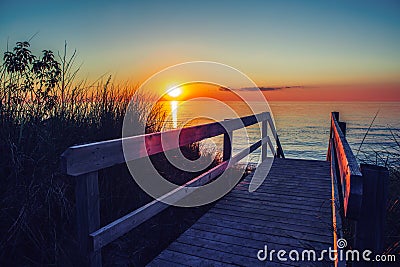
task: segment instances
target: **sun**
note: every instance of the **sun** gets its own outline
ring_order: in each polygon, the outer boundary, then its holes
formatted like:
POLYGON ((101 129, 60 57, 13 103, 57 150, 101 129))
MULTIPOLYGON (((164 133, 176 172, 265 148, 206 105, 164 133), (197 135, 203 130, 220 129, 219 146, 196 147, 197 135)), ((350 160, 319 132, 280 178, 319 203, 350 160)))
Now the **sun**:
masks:
POLYGON ((181 95, 182 93, 182 89, 179 87, 174 87, 172 88, 167 91, 167 94, 171 97, 175 98, 181 95))

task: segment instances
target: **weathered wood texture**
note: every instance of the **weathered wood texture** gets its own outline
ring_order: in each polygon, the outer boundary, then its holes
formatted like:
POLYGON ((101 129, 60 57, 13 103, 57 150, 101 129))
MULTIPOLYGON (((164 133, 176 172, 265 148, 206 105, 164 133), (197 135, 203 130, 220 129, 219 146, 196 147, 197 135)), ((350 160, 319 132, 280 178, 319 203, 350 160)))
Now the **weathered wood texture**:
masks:
MULTIPOLYGON (((338 176, 337 178, 338 168, 336 158, 332 152, 330 156, 331 168, 330 167, 331 172, 331 191, 332 197, 331 201, 332 211, 333 236, 334 238, 333 247, 336 252, 335 267, 346 267, 346 261, 342 258, 339 257, 339 253, 343 253, 344 249, 337 246, 337 240, 344 238, 343 232, 342 217, 341 211, 342 207, 342 201, 339 196, 338 185, 338 176)), ((333 142, 330 142, 330 150, 332 151, 334 150, 333 146, 334 146, 333 142)))
MULTIPOLYGON (((261 137, 262 139, 267 137, 268 135, 268 125, 267 121, 263 121, 261 124, 261 137)), ((268 148, 267 144, 263 145, 262 144, 261 151, 262 161, 264 161, 267 157, 267 152, 268 148)))
POLYGON ((235 164, 260 146, 266 148, 268 144, 272 152, 275 156, 275 148, 269 136, 263 134, 261 139, 232 157, 232 143, 233 131, 245 127, 261 122, 263 128, 270 126, 271 132, 278 146, 280 146, 278 141, 275 127, 270 113, 265 112, 259 114, 212 123, 158 133, 149 134, 82 145, 73 146, 67 149, 61 156, 61 168, 64 173, 76 177, 77 181, 76 188, 77 218, 78 238, 82 253, 82 265, 91 266, 101 266, 101 248, 107 244, 141 224, 168 207, 163 201, 169 200, 166 203, 175 203, 197 189, 187 186, 200 186, 217 177, 227 168, 235 164), (173 149, 222 134, 224 135, 223 162, 217 166, 183 185, 140 208, 120 218, 101 228, 100 227, 98 180, 98 171, 111 166, 173 149))
POLYGON ((223 142, 223 161, 229 160, 232 154, 232 147, 233 131, 224 133, 223 142))
POLYGON ((276 137, 277 151, 276 157, 281 158, 285 158, 283 149, 280 142, 279 136, 277 135, 276 137))
POLYGON ((181 186, 156 199, 132 212, 118 219, 90 234, 90 238, 89 238, 91 245, 94 250, 99 250, 104 246, 153 217, 168 207, 168 205, 164 203, 175 203, 193 193, 200 186, 205 184, 219 176, 228 166, 235 164, 258 148, 264 143, 268 143, 269 139, 268 136, 266 139, 258 141, 249 147, 236 154, 235 156, 230 158, 229 161, 225 161, 204 173, 200 175, 181 186))
MULTIPOLYGON (((340 237, 341 231, 339 227, 341 217, 348 219, 348 223, 355 226, 354 239, 351 246, 359 251, 370 250, 376 255, 383 253, 384 237, 383 239, 386 205, 388 176, 389 174, 387 168, 371 165, 361 164, 360 168, 345 137, 346 129, 346 123, 339 121, 339 112, 332 112, 331 117, 331 128, 327 160, 331 161, 333 210, 339 208, 343 207, 344 211, 343 215, 336 211, 333 215, 335 240, 340 237)), ((352 266, 381 266, 382 263, 378 261, 355 261, 352 266)))
POLYGON ((82 261, 82 265, 89 266, 101 266, 101 255, 100 251, 93 251, 91 243, 89 239, 89 234, 100 227, 100 204, 98 184, 98 172, 93 172, 76 177, 75 196, 76 194, 77 227, 78 237, 82 261))
MULTIPOLYGON (((287 159, 275 159, 267 178, 261 186, 253 193, 248 192, 248 186, 252 178, 252 173, 248 176, 229 193, 219 201, 189 229, 151 262, 149 266, 183 265, 188 266, 228 266, 232 265, 249 266, 308 266, 311 262, 279 262, 275 254, 274 261, 258 261, 257 252, 267 244, 269 250, 294 249, 300 252, 305 249, 315 248, 318 252, 333 245, 331 198, 331 182, 329 162, 287 159)), ((334 263, 329 261, 316 262, 318 266, 330 266, 334 263)))
POLYGON ((269 112, 265 112, 259 114, 217 122, 158 133, 149 134, 99 142, 88 144, 72 146, 65 151, 61 156, 61 168, 63 172, 69 175, 75 176, 95 171, 136 159, 145 157, 173 149, 212 137, 232 132, 239 129, 264 121, 268 122, 274 139, 277 140, 276 130, 269 112), (130 147, 128 151, 123 151, 123 144, 126 148, 130 147))
MULTIPOLYGON (((361 171, 363 175, 363 196, 362 207, 360 217, 356 223, 355 246, 358 250, 363 251, 367 249, 372 251, 376 254, 382 254, 384 251, 384 229, 386 216, 387 196, 389 173, 387 168, 366 164, 361 164, 361 171)), ((385 265, 381 262, 375 261, 377 262, 357 262, 353 263, 353 266, 372 266, 376 267, 385 265)))
POLYGON ((331 117, 331 126, 329 143, 333 143, 333 147, 329 145, 327 159, 331 161, 331 153, 333 153, 337 161, 338 175, 338 182, 341 187, 341 193, 343 197, 343 207, 346 218, 353 219, 357 219, 360 214, 362 199, 363 184, 362 177, 357 161, 348 143, 342 130, 346 130, 345 124, 339 124, 339 112, 332 112, 331 117))

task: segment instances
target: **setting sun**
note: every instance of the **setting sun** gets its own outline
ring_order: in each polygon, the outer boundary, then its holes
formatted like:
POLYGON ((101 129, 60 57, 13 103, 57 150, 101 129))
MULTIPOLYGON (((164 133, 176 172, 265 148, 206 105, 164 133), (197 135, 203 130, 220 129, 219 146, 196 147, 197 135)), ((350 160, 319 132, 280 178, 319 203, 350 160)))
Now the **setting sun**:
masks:
POLYGON ((181 95, 182 93, 182 89, 179 87, 175 87, 170 89, 167 91, 167 94, 171 97, 175 98, 181 95))

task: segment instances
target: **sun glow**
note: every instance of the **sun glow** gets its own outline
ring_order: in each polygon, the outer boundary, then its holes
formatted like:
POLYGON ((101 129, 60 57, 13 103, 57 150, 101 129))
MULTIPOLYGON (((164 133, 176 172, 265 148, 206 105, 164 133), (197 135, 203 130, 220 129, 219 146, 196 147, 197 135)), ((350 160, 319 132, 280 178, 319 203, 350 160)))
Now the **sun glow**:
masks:
POLYGON ((181 95, 182 93, 182 89, 179 87, 174 87, 172 88, 167 91, 167 94, 171 97, 175 98, 181 95))

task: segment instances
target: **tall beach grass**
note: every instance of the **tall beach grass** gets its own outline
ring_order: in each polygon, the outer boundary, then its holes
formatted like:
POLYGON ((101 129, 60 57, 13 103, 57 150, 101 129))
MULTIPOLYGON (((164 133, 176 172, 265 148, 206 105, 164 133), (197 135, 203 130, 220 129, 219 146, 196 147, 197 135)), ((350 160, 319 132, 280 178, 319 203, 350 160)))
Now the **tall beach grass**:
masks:
MULTIPOLYGON (((358 156, 358 160, 363 163, 379 165, 388 168, 389 172, 388 194, 387 198, 385 233, 385 248, 384 253, 398 255, 400 252, 400 227, 399 229, 400 221, 400 130, 393 129, 388 126, 387 131, 390 132, 390 136, 389 140, 385 140, 387 145, 382 146, 378 149, 375 149, 366 145, 362 146, 358 156)), ((373 138, 372 136, 368 136, 368 131, 363 138, 373 138)))
MULTIPOLYGON (((5 52, 0 68, 0 244, 0 266, 37 265, 52 265, 75 266, 79 265, 75 227, 75 212, 74 179, 61 174, 59 170, 59 156, 70 145, 120 138, 125 111, 137 87, 112 81, 111 77, 92 82, 77 79, 79 68, 76 64, 76 51, 69 56, 65 45, 63 54, 55 55, 52 51, 44 50, 40 56, 32 55, 29 42, 18 42, 13 50, 5 52)), ((166 245, 190 223, 190 218, 194 219, 201 214, 202 209, 187 210, 175 208, 166 210, 145 226, 140 226, 134 237, 120 239, 104 249, 106 262, 123 260, 125 264, 135 264, 142 265, 156 255, 158 249, 166 245), (143 233, 154 232, 154 225, 165 225, 156 232, 163 237, 147 236, 143 233), (186 218, 180 221, 176 218, 186 218)), ((126 167, 121 165, 103 170, 99 174, 101 201, 101 221, 103 225, 150 201, 150 197, 143 193, 130 176, 126 167)), ((144 121, 143 115, 149 108, 144 95, 135 97, 132 107, 133 118, 139 129, 145 128, 147 133, 161 130, 164 118, 162 106, 153 107, 149 119, 144 121)), ((193 173, 189 175, 173 168, 167 161, 163 155, 159 154, 151 158, 159 170, 168 176, 177 178, 177 183, 182 183, 199 174, 193 173)), ((190 159, 199 158, 201 152, 198 143, 183 148, 183 153, 190 159)), ((215 157, 211 165, 216 165, 219 161, 219 157, 215 157)))

